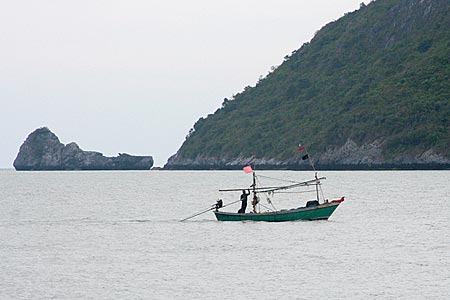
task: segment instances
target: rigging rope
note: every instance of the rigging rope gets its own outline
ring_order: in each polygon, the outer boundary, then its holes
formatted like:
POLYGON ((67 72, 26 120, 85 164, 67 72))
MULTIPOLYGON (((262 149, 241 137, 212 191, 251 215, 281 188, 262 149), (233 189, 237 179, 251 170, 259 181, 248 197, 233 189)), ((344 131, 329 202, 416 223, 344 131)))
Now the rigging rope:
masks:
MULTIPOLYGON (((270 198, 270 195, 274 196, 274 192, 272 191, 268 191, 270 192, 262 192, 266 197, 267 202, 272 206, 274 210, 272 211, 276 211, 277 210, 273 203, 272 202, 270 198)), ((256 175, 256 180, 260 187, 261 186, 262 186, 258 177, 261 175, 257 176, 256 175)), ((266 208, 265 206, 260 203, 258 203, 262 206, 266 208)), ((262 177, 270 178, 271 177, 263 176, 262 177)), ((283 181, 282 179, 281 181, 283 181)))
POLYGON ((290 192, 286 192, 280 191, 276 193, 285 194, 295 194, 308 193, 312 193, 316 192, 315 190, 311 190, 309 191, 304 191, 290 192))
POLYGON ((260 204, 260 205, 269 210, 275 212, 276 210, 275 208, 275 210, 268 207, 262 204, 260 204))
POLYGON ((298 181, 294 181, 282 179, 276 178, 271 177, 262 175, 257 175, 257 177, 260 177, 274 180, 279 181, 286 182, 295 183, 299 183, 298 181))

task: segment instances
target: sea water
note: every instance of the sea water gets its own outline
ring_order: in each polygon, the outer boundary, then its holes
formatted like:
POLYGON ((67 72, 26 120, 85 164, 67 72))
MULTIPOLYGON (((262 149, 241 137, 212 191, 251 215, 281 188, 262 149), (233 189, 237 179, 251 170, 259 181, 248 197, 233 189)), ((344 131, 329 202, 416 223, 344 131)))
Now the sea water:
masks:
MULTIPOLYGON (((226 204, 239 199, 239 192, 224 194, 217 192, 221 188, 248 188, 252 180, 251 175, 236 171, 218 171, 16 172, 12 170, 0 170, 0 299, 450 299, 450 171, 361 171, 319 172, 320 176, 328 177, 323 182, 324 196, 330 199, 347 197, 328 221, 306 221, 275 223, 253 222, 217 222, 212 211, 183 222, 178 221, 211 206, 220 196, 226 204)), ((261 175, 295 181, 313 179, 311 172, 277 171, 261 171, 261 175)), ((304 202, 297 194, 272 199, 275 206, 288 208, 285 197, 298 201, 293 206, 303 206, 304 202)), ((239 203, 226 208, 237 212, 239 203)))

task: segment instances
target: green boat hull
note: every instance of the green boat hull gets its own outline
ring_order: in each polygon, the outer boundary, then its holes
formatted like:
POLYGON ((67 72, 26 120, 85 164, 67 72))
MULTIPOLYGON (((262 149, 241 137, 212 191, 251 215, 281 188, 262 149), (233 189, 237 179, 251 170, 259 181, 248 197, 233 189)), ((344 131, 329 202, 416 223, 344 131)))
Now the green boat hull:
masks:
POLYGON ((339 205, 340 203, 329 202, 331 203, 324 203, 317 206, 311 207, 305 207, 294 209, 277 211, 275 212, 253 213, 244 213, 246 214, 214 211, 216 217, 218 221, 255 221, 278 222, 290 221, 305 220, 327 220, 331 216, 334 211, 339 205))

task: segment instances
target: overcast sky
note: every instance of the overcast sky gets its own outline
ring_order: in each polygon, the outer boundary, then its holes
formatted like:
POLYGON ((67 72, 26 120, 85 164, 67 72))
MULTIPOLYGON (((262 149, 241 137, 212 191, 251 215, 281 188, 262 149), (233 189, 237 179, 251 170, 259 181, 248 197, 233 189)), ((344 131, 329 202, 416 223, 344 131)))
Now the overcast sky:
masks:
POLYGON ((240 92, 247 85, 253 86, 261 75, 266 75, 272 66, 279 65, 285 56, 312 38, 315 32, 326 24, 358 8, 362 0, 265 0, 233 0, 221 1, 201 0, 177 1, 127 0, 86 1, 44 0, 14 1, 0 0, 0 168, 11 168, 20 146, 29 134, 38 127, 47 126, 66 144, 75 140, 82 149, 98 151, 112 157, 122 152, 137 155, 153 155, 156 167, 164 165, 169 157, 177 151, 189 130, 198 119, 214 112, 221 104, 224 98, 240 92))

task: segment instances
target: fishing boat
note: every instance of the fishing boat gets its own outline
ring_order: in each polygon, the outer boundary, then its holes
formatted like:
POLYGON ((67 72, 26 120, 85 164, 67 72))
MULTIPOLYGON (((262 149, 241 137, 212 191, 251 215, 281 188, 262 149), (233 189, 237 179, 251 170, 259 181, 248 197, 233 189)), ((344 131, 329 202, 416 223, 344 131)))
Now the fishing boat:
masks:
POLYGON ((305 181, 295 181, 270 177, 262 175, 257 175, 252 166, 248 165, 243 168, 244 173, 251 173, 253 180, 251 186, 244 188, 220 189, 219 192, 224 193, 243 192, 239 200, 232 201, 227 204, 221 199, 207 209, 202 211, 182 220, 184 221, 209 211, 213 211, 218 221, 255 221, 278 222, 304 220, 327 220, 344 200, 344 197, 332 200, 325 198, 322 188, 322 181, 326 179, 325 177, 318 177, 317 172, 306 148, 299 144, 298 150, 301 154, 301 160, 308 160, 315 174, 313 179, 305 181), (284 209, 277 209, 272 200, 276 194, 282 193, 288 193, 291 199, 293 194, 314 193, 314 198, 310 197, 306 202, 304 206, 297 207, 300 201, 300 197, 294 197, 293 202, 297 204, 294 208, 284 209), (236 212, 230 212, 221 210, 238 202, 241 202, 241 208, 236 212), (263 185, 260 178, 282 181, 282 185, 263 185), (252 195, 251 205, 253 209, 247 211, 247 197, 252 195), (262 203, 263 198, 267 199, 267 203, 262 203))
MULTIPOLYGON (((312 180, 300 182, 282 186, 272 187, 256 187, 257 177, 256 172, 252 171, 253 175, 253 183, 251 186, 253 196, 252 201, 253 210, 249 212, 242 212, 241 209, 238 213, 221 211, 219 210, 223 207, 223 200, 218 200, 214 209, 214 213, 218 221, 257 221, 278 222, 304 220, 327 220, 339 205, 344 201, 344 197, 330 201, 320 196, 323 195, 321 188, 322 181, 325 177, 318 178, 317 176, 312 180), (307 201, 305 206, 296 208, 276 210, 268 195, 273 196, 275 193, 287 190, 304 188, 307 187, 314 187, 316 196, 314 200, 307 201), (273 206, 271 208, 261 203, 261 194, 265 194, 269 205, 273 206), (261 211, 262 206, 267 211, 261 211)), ((240 191, 240 189, 227 189, 218 191, 222 192, 233 192, 240 191)))

